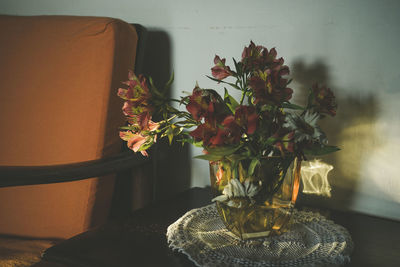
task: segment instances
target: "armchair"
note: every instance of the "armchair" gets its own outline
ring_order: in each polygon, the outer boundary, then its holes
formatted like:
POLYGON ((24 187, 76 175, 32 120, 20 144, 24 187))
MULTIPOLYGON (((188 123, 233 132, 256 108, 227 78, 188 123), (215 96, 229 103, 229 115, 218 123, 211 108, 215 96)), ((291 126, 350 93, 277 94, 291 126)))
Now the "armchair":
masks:
POLYGON ((122 202, 128 197, 119 195, 126 190, 133 169, 144 168, 151 169, 151 161, 126 150, 118 136, 118 128, 125 121, 120 111, 121 103, 115 91, 126 78, 128 69, 141 70, 146 31, 141 25, 131 25, 117 19, 96 17, 46 16, 25 17, 0 15, 0 22, 0 172, 0 234, 8 238, 13 236, 46 239, 61 239, 68 238, 106 221, 110 214, 120 213, 122 202), (120 211, 111 210, 113 206, 120 211))

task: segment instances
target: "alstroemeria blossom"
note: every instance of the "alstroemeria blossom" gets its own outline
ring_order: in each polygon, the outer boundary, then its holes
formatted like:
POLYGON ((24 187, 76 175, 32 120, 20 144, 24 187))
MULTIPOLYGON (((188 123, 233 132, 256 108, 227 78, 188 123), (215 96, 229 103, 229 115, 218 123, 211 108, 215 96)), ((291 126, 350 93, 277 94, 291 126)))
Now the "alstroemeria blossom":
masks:
POLYGON ((195 120, 201 120, 205 115, 210 107, 210 103, 209 98, 205 97, 203 94, 203 90, 201 90, 197 85, 193 90, 192 94, 189 98, 189 102, 186 107, 187 111, 188 110, 195 120))
POLYGON ((248 134, 253 134, 256 130, 259 118, 257 113, 255 107, 251 106, 247 106, 241 105, 236 108, 235 115, 235 119, 239 125, 245 128, 245 132, 248 134))
MULTIPOLYGON (((130 131, 123 131, 125 132, 120 132, 120 138, 125 141, 127 141, 127 146, 132 150, 135 152, 138 152, 142 145, 146 142, 147 138, 144 136, 140 134, 136 134, 130 131)), ((148 154, 145 150, 141 150, 143 151, 140 151, 143 156, 148 156, 148 154)))
POLYGON ((217 126, 215 119, 208 119, 203 123, 197 126, 197 128, 189 133, 195 140, 196 141, 202 141, 204 146, 210 146, 211 139, 216 136, 218 131, 217 126))
POLYGON ((142 130, 146 127, 151 117, 152 111, 153 113, 153 108, 150 103, 152 96, 148 87, 146 79, 144 76, 140 75, 137 77, 132 71, 128 71, 128 76, 129 80, 122 83, 128 86, 128 89, 120 88, 118 90, 118 96, 123 99, 126 100, 122 108, 123 112, 127 119, 130 124, 137 124, 142 130))
POLYGON ((259 70, 263 71, 266 69, 277 70, 283 67, 284 62, 283 58, 276 58, 277 52, 275 48, 272 48, 269 52, 266 47, 256 45, 251 41, 249 46, 244 48, 242 55, 242 59, 241 61, 243 65, 245 71, 250 71, 259 70))
POLYGON ((220 59, 220 57, 216 55, 214 59, 214 62, 215 66, 211 69, 212 71, 212 76, 217 79, 221 80, 226 78, 227 77, 232 75, 232 73, 229 67, 225 65, 226 58, 220 59))
MULTIPOLYGON (((288 101, 291 99, 293 91, 292 89, 287 87, 287 80, 282 78, 279 71, 272 71, 268 69, 264 71, 259 71, 253 75, 250 79, 249 84, 250 88, 254 91, 255 103, 258 104, 272 104, 280 106, 283 102, 288 101)), ((283 73, 286 73, 286 68, 285 68, 283 73)))
POLYGON ((327 114, 331 116, 335 116, 336 114, 337 104, 334 96, 332 91, 328 88, 325 86, 319 87, 317 83, 312 86, 313 100, 314 110, 321 113, 327 114))
POLYGON ((141 127, 140 128, 138 124, 132 124, 132 126, 137 126, 135 127, 141 130, 139 132, 125 131, 120 131, 120 138, 125 141, 127 141, 127 145, 132 151, 136 152, 140 151, 144 156, 148 156, 148 153, 144 150, 142 148, 143 145, 147 143, 155 143, 157 138, 157 135, 150 135, 149 132, 151 132, 155 131, 159 128, 160 124, 152 121, 153 120, 149 119, 145 127, 141 127))
POLYGON ((146 78, 142 75, 137 76, 132 73, 134 72, 129 71, 129 80, 122 83, 128 86, 128 89, 120 88, 118 90, 118 96, 128 101, 132 102, 135 106, 139 105, 144 102, 147 102, 151 97, 150 91, 147 85, 147 83, 146 78))
POLYGON ((225 145, 238 143, 243 133, 243 129, 238 125, 233 115, 229 115, 224 119, 220 125, 220 127, 218 127, 216 135, 211 138, 210 141, 210 145, 213 146, 225 145))

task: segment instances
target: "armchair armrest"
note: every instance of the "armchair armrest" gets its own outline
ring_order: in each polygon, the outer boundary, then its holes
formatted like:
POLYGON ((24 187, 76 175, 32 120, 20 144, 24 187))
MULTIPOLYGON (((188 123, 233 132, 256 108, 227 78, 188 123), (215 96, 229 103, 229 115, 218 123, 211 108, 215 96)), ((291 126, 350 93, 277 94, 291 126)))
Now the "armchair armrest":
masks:
POLYGON ((48 166, 0 166, 0 187, 44 184, 66 182, 79 180, 106 175, 107 174, 115 173, 134 167, 146 164, 149 160, 149 159, 137 154, 135 154, 131 151, 125 151, 109 158, 70 164, 64 164, 48 166))

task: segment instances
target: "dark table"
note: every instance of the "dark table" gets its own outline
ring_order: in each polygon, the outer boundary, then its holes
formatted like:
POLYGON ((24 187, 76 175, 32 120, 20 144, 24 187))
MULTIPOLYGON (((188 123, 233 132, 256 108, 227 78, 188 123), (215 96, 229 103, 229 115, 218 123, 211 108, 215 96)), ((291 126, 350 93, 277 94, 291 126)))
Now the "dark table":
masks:
MULTIPOLYGON (((211 196, 209 188, 193 188, 172 199, 160 202, 135 212, 129 217, 111 222, 101 227, 89 231, 62 242, 47 250, 43 255, 43 261, 35 265, 36 267, 55 266, 89 266, 94 267, 111 266, 115 267, 130 266, 196 266, 184 255, 168 248, 165 234, 168 226, 174 222, 188 210, 206 205, 210 203, 211 196)), ((351 263, 345 266, 400 266, 400 222, 377 218, 360 214, 323 209, 319 211, 327 216, 336 223, 346 227, 351 234, 355 247, 351 259, 351 263)))

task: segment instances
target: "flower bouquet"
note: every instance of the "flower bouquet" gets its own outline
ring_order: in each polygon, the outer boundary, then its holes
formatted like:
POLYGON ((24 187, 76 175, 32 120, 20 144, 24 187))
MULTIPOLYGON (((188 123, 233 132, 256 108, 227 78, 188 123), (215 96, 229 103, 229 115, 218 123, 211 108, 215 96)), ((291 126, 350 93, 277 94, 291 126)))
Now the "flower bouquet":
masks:
POLYGON ((155 87, 152 79, 129 72, 129 80, 123 83, 128 87, 118 89, 118 94, 125 102, 122 109, 129 124, 123 127, 120 136, 133 151, 148 155, 146 151, 160 138, 167 137, 170 143, 174 140, 184 143, 189 143, 203 148, 203 154, 195 157, 210 161, 210 173, 211 183, 218 209, 227 228, 242 239, 278 234, 286 230, 292 209, 297 197, 301 161, 306 160, 309 155, 320 155, 338 151, 337 147, 328 145, 326 136, 317 123, 327 115, 335 116, 337 105, 332 91, 324 86, 313 85, 309 90, 308 101, 304 107, 290 102, 293 92, 289 85, 291 80, 286 78, 290 71, 282 58, 278 58, 275 48, 269 49, 252 43, 244 49, 240 61, 233 59, 233 69, 226 64, 226 59, 215 56, 210 78, 224 88, 221 94, 213 89, 203 89, 197 83, 192 93, 177 99, 169 99, 168 95, 173 76, 161 90, 155 87), (170 102, 177 102, 187 110, 180 110, 172 106, 170 102), (229 90, 238 90, 241 98, 235 99, 229 90), (161 119, 156 122, 152 121, 155 116, 161 119))

